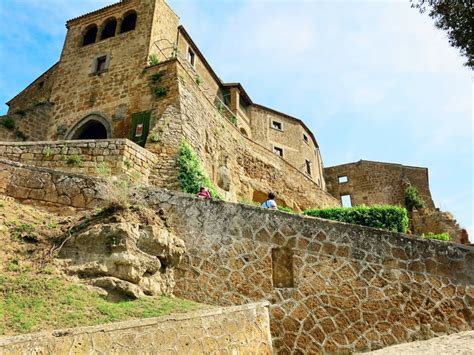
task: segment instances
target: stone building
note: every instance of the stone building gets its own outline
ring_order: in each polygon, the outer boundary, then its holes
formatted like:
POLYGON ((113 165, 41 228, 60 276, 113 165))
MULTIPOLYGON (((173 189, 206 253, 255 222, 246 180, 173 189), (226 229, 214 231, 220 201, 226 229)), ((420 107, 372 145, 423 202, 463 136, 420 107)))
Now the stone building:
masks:
MULTIPOLYGON (((34 141, 121 138, 128 138, 145 147, 160 157, 151 181, 159 186, 175 188, 177 180, 175 161, 179 143, 183 138, 194 148, 213 181, 228 200, 247 200, 262 201, 269 191, 275 191, 281 204, 297 209, 316 206, 336 206, 340 203, 326 192, 322 160, 317 142, 313 134, 301 120, 254 103, 240 84, 222 82, 179 21, 178 17, 163 0, 124 0, 68 21, 66 39, 59 61, 10 101, 8 114, 16 121, 17 130, 24 139, 34 141)), ((13 139, 5 134, 4 140, 13 139)))
MULTIPOLYGON (((318 143, 314 135, 301 120, 253 102, 240 83, 224 83, 214 71, 170 7, 162 0, 123 0, 116 3, 68 21, 65 43, 58 62, 7 103, 9 108, 7 117, 15 121, 15 133, 0 126, 0 141, 51 141, 128 138, 154 154, 147 178, 153 185, 179 190, 178 173, 176 162, 181 140, 187 141, 196 152, 210 178, 228 201, 263 201, 270 190, 276 192, 278 203, 299 210, 310 207, 325 207, 340 206, 344 199, 351 199, 352 205, 392 204, 404 206, 404 190, 407 184, 415 185, 421 193, 428 208, 425 212, 419 211, 411 218, 420 222, 411 228, 417 233, 448 230, 459 235, 460 229, 450 215, 437 213, 429 189, 427 169, 393 164, 363 161, 324 169, 318 143)), ((22 154, 15 153, 16 146, 7 159, 21 160, 22 154)), ((97 152, 88 152, 84 158, 99 159, 97 152)), ((93 175, 92 163, 87 172, 93 175)), ((49 166, 46 160, 41 166, 49 166)))
POLYGON ((411 231, 415 234, 419 235, 430 232, 435 233, 442 233, 447 232, 450 236, 452 241, 461 242, 462 230, 452 215, 448 212, 444 212, 435 207, 429 187, 428 168, 406 166, 399 164, 360 160, 359 162, 343 164, 338 166, 324 168, 324 173, 328 191, 346 207, 354 206, 383 204, 405 206, 405 191, 408 186, 414 186, 419 192, 426 208, 410 212, 411 231))

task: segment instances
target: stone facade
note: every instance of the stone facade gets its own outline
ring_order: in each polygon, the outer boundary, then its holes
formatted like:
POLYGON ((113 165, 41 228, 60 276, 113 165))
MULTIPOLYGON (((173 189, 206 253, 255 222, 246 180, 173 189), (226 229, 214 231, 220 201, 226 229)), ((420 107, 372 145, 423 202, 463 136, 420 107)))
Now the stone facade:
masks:
POLYGON ((373 350, 386 346, 474 328, 474 248, 467 247, 359 226, 259 209, 254 207, 204 200, 157 190, 147 192, 148 198, 144 201, 157 209, 164 209, 177 235, 185 241, 188 251, 177 270, 175 295, 214 304, 231 305, 266 299, 271 302, 271 329, 275 350, 280 353, 331 353, 373 350))
POLYGON ((272 347, 269 328, 268 303, 261 303, 206 310, 183 314, 177 314, 163 317, 130 321, 98 326, 61 330, 48 333, 41 333, 11 337, 0 337, 0 353, 7 355, 32 353, 49 355, 60 354, 83 354, 90 353, 113 354, 130 354, 134 353, 143 354, 209 354, 214 353, 224 354, 228 353, 237 354, 272 354, 272 347))
POLYGON ((10 107, 9 114, 21 126, 28 140, 50 140, 96 138, 128 138, 135 140, 138 133, 135 121, 140 115, 149 117, 150 133, 145 147, 158 155, 161 162, 152 173, 151 182, 160 187, 177 188, 176 156, 179 143, 182 139, 192 142, 213 181, 228 200, 248 199, 259 202, 272 190, 279 195, 280 203, 293 208, 336 206, 338 202, 325 191, 321 158, 317 141, 301 120, 253 103, 240 84, 225 84, 220 80, 183 27, 179 25, 178 18, 163 0, 124 0, 118 3, 68 21, 68 32, 59 62, 8 103, 10 107), (131 31, 121 31, 130 14, 136 14, 136 25, 131 31), (40 120, 29 116, 38 103, 44 105, 45 113, 40 120), (159 61, 159 65, 150 65, 152 54, 159 61), (217 137, 212 135, 223 130, 230 131, 217 137), (115 32, 110 32, 110 25, 116 21, 115 32), (24 118, 18 117, 19 113, 29 112, 24 118), (201 143, 197 139, 209 139, 201 143))
POLYGON ((59 171, 70 172, 92 176, 125 175, 138 182, 147 182, 151 171, 158 162, 156 155, 126 139, 110 139, 108 140, 54 141, 10 143, 0 141, 0 155, 8 160, 20 162, 27 165, 54 169, 59 171))
POLYGON ((461 242, 461 229, 452 215, 435 208, 431 195, 429 187, 428 169, 424 168, 407 166, 395 164, 360 160, 359 162, 324 168, 324 172, 328 190, 334 197, 341 200, 341 196, 349 196, 352 206, 381 204, 396 205, 405 207, 405 189, 410 185, 417 188, 425 204, 425 208, 410 213, 410 229, 412 233, 419 235, 423 233, 449 233, 451 240, 457 243, 461 242))
POLYGON ((384 204, 405 206, 405 190, 408 185, 412 185, 416 187, 420 193, 425 203, 428 208, 434 208, 434 205, 429 188, 428 169, 424 168, 405 166, 398 164, 385 163, 361 160, 355 163, 350 163, 332 167, 325 168, 324 172, 328 190, 332 195, 339 199, 344 195, 350 195, 353 206, 364 205, 384 204), (343 177, 347 177, 347 182, 338 182, 343 177))
POLYGON ((104 201, 101 194, 100 181, 91 177, 69 173, 63 173, 59 171, 43 168, 39 168, 25 165, 0 158, 0 193, 14 198, 25 203, 29 203, 52 208, 57 207, 95 208, 103 205, 104 201))

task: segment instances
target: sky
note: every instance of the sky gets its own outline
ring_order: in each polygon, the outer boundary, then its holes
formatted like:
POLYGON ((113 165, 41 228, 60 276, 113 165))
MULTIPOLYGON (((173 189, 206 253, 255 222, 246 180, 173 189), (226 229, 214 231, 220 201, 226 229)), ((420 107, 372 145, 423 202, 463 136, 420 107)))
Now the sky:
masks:
MULTIPOLYGON (((302 119, 313 132, 320 146, 325 166, 332 166, 364 159, 429 168, 430 187, 436 206, 453 214, 474 240, 474 173, 473 72, 463 66, 464 60, 456 49, 451 47, 444 32, 435 28, 432 19, 410 7, 409 1, 367 0, 363 1, 349 0, 318 1, 304 0, 168 0, 171 6, 180 17, 183 24, 221 79, 226 82, 240 82, 255 102, 302 119)), ((65 21, 114 2, 109 0, 0 0, 0 100, 6 102, 58 60, 66 32, 65 21)), ((8 108, 0 105, 0 114, 4 114, 8 108)))

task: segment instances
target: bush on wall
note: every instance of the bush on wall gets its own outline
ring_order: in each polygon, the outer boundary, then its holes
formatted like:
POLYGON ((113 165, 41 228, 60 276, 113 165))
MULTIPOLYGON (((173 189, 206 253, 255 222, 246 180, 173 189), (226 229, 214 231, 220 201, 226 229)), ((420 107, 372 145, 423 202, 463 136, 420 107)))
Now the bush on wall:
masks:
POLYGON ((424 201, 423 200, 419 192, 416 187, 410 185, 406 188, 405 193, 405 203, 406 207, 410 212, 414 209, 419 209, 425 207, 424 201))
POLYGON ((409 219, 408 218, 407 210, 404 208, 393 206, 382 206, 367 207, 363 206, 350 208, 337 208, 315 209, 308 209, 303 212, 305 215, 327 219, 354 224, 382 229, 389 231, 406 233, 407 232, 409 219))
POLYGON ((223 199, 223 197, 219 194, 202 167, 198 157, 190 145, 183 140, 180 145, 178 161, 179 176, 178 177, 182 191, 188 193, 197 194, 201 186, 207 187, 214 198, 223 199))
POLYGON ((423 233, 421 236, 424 238, 435 239, 445 241, 449 241, 450 239, 450 235, 447 233, 443 233, 437 234, 430 232, 426 233, 423 233))

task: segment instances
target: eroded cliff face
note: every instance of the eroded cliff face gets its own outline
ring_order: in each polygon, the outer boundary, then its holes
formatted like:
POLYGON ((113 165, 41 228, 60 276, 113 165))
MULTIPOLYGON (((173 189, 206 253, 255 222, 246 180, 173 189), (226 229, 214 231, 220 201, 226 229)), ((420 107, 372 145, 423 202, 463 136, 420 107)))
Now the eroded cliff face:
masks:
POLYGON ((179 262, 185 250, 184 242, 174 234, 167 224, 163 214, 158 215, 145 209, 130 209, 112 208, 96 216, 78 227, 65 241, 59 253, 60 258, 65 260, 65 273, 78 278, 83 282, 101 288, 107 292, 107 296, 111 298, 137 298, 143 295, 154 295, 171 294, 175 285, 174 278, 174 268, 179 262))

